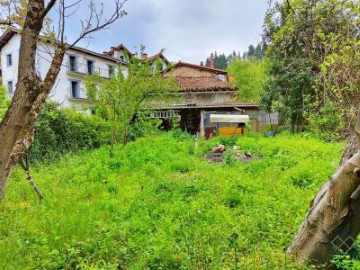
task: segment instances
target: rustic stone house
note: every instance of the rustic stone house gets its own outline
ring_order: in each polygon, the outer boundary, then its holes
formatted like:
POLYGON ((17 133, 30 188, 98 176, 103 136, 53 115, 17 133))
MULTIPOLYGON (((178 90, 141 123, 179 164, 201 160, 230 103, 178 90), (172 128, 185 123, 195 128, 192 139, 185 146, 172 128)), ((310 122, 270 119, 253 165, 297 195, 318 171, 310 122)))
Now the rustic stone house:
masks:
POLYGON ((194 134, 209 137, 216 135, 223 135, 225 136, 238 135, 245 132, 245 125, 244 121, 229 121, 225 123, 217 122, 211 122, 211 115, 217 114, 222 115, 246 115, 250 119, 253 130, 260 130, 261 121, 261 113, 257 104, 246 103, 242 102, 237 99, 239 89, 229 83, 227 72, 213 67, 213 60, 211 60, 212 67, 201 66, 183 62, 179 62, 175 64, 170 68, 164 71, 164 77, 174 77, 179 88, 178 98, 173 98, 173 103, 163 107, 153 115, 158 118, 178 117, 182 129, 194 134))

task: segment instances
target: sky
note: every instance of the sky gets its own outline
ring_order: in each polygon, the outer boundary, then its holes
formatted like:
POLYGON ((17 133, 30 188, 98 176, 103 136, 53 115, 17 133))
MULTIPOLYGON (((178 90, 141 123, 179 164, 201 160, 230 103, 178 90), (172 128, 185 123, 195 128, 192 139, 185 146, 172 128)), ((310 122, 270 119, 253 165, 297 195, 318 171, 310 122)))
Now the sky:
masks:
MULTIPOLYGON (((128 15, 120 19, 109 28, 93 34, 92 39, 83 42, 78 45, 98 52, 107 51, 112 46, 116 46, 122 43, 131 51, 136 51, 135 47, 145 45, 147 54, 152 55, 158 53, 161 49, 165 49, 164 54, 171 62, 183 61, 198 64, 205 59, 214 51, 228 55, 234 51, 244 52, 250 44, 257 44, 261 39, 263 21, 267 7, 267 0, 145 0, 129 0, 123 5, 128 15)), ((85 5, 76 10, 74 15, 70 17, 66 33, 69 42, 78 34, 80 25, 80 18, 86 18, 88 14, 88 9, 85 5)), ((101 0, 104 4, 104 17, 109 16, 114 6, 114 0, 101 0)), ((101 2, 96 0, 95 3, 101 2)))

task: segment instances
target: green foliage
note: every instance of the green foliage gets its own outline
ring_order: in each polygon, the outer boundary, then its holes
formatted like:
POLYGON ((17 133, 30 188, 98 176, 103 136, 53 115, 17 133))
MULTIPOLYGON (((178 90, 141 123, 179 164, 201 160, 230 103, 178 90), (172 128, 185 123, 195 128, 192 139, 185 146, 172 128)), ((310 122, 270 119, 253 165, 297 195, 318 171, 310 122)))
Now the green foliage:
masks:
POLYGON ((234 166, 237 160, 234 155, 230 150, 226 151, 225 150, 224 160, 225 164, 229 165, 230 166, 234 166))
MULTIPOLYGON (((251 44, 250 45, 247 51, 243 52, 242 56, 239 50, 237 53, 235 50, 230 54, 226 56, 225 57, 225 53, 219 54, 215 51, 213 54, 214 60, 214 67, 220 69, 226 70, 233 60, 235 58, 238 60, 252 58, 256 60, 261 60, 265 57, 266 45, 261 42, 262 43, 259 43, 255 46, 251 44)), ((205 66, 210 67, 210 57, 208 57, 205 62, 205 64, 202 60, 200 63, 201 66, 205 66)))
MULTIPOLYGON (((285 269, 285 260, 284 250, 292 240, 307 211, 305 205, 309 204, 314 193, 337 167, 343 144, 335 143, 329 144, 313 139, 283 133, 273 138, 265 138, 260 134, 253 133, 233 140, 218 137, 210 140, 200 140, 195 144, 193 138, 178 131, 139 139, 130 143, 120 151, 115 151, 113 159, 108 157, 108 146, 74 155, 64 155, 52 164, 37 166, 31 174, 45 195, 45 199, 40 205, 36 200, 36 196, 26 181, 22 170, 16 168, 9 182, 7 194, 0 210, 0 253, 0 269, 235 269, 247 269, 255 264, 257 269, 285 269), (232 165, 208 163, 203 156, 207 151, 221 142, 239 145, 241 150, 250 152, 257 158, 246 164, 236 160, 232 165), (302 181, 302 176, 306 170, 306 180, 302 181)), ((287 269, 304 269, 288 260, 286 264, 287 269)))
POLYGON ((332 262, 338 269, 349 270, 360 270, 360 262, 359 260, 355 260, 351 258, 347 255, 337 255, 333 258, 332 262))
POLYGON ((309 119, 309 130, 315 134, 320 138, 325 141, 329 142, 338 140, 342 138, 343 131, 345 130, 344 115, 342 115, 348 112, 339 113, 339 109, 335 105, 331 103, 327 103, 321 108, 319 113, 314 113, 310 114, 309 119))
POLYGON ((113 148, 116 142, 120 139, 124 145, 127 143, 131 125, 140 109, 150 109, 155 106, 158 102, 167 98, 170 91, 175 91, 177 88, 174 80, 170 78, 166 79, 162 78, 158 64, 150 61, 143 61, 137 57, 131 57, 126 74, 119 64, 116 74, 107 79, 102 77, 98 74, 88 77, 85 83, 88 91, 89 98, 94 101, 98 114, 108 121, 111 127, 112 133, 111 150, 109 155, 113 154, 113 148))
POLYGON ((266 68, 266 64, 265 60, 257 61, 253 58, 249 58, 248 60, 239 60, 234 57, 230 65, 227 69, 232 79, 234 84, 239 88, 239 99, 243 101, 250 102, 258 103, 263 93, 264 89, 267 79, 266 68))
POLYGON ((3 118, 5 114, 10 103, 10 102, 6 97, 6 92, 7 94, 6 88, 2 86, 2 81, 0 76, 0 123, 3 118))
MULTIPOLYGON (((292 1, 274 1, 267 13, 265 23, 264 39, 268 45, 267 56, 270 62, 268 70, 269 79, 262 101, 265 108, 274 107, 280 110, 283 120, 295 131, 303 131, 313 114, 322 114, 327 104, 332 103, 337 114, 341 116, 342 122, 347 123, 345 133, 351 131, 358 108, 360 77, 359 73, 360 65, 360 33, 358 28, 360 12, 359 8, 360 4, 359 0, 351 1, 332 0, 328 1, 290 0, 292 1)), ((318 121, 310 121, 310 124, 318 125, 318 121)))
POLYGON ((137 117, 130 127, 129 134, 129 141, 133 141, 139 138, 147 136, 155 135, 159 135, 161 132, 159 128, 162 122, 162 120, 158 119, 152 119, 148 118, 149 112, 145 112, 137 115, 137 117))
MULTIPOLYGON (((214 63, 214 67, 218 69, 221 69, 226 70, 227 66, 231 59, 231 56, 226 57, 224 53, 220 54, 219 54, 215 51, 213 54, 214 63)), ((205 66, 210 67, 210 58, 208 57, 205 62, 205 66)))
POLYGON ((43 160, 51 161, 55 160, 65 153, 78 151, 82 149, 91 149, 100 147, 100 145, 110 143, 109 125, 99 117, 86 115, 71 109, 65 109, 61 108, 55 103, 45 103, 41 111, 36 125, 35 134, 35 139, 29 150, 29 157, 34 162, 45 161, 43 160))
MULTIPOLYGON (((260 43, 259 43, 255 46, 251 44, 250 45, 247 52, 244 52, 243 57, 241 58, 245 59, 252 58, 256 60, 262 60, 265 56, 266 48, 266 44, 263 44, 262 42, 260 43)), ((239 57, 238 59, 240 59, 239 57)))

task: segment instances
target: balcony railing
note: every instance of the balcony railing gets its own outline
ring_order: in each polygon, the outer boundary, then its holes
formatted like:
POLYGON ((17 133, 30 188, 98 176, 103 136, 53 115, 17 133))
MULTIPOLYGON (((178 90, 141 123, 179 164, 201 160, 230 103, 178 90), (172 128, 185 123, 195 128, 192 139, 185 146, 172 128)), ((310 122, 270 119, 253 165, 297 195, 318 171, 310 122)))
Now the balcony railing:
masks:
MULTIPOLYGON (((70 65, 70 62, 68 62, 66 66, 67 72, 69 73, 81 75, 86 75, 90 74, 88 66, 85 64, 80 64, 70 65)), ((95 66, 94 66, 91 74, 95 74, 96 73, 100 75, 101 77, 105 78, 109 78, 109 69, 107 68, 103 68, 95 66)))

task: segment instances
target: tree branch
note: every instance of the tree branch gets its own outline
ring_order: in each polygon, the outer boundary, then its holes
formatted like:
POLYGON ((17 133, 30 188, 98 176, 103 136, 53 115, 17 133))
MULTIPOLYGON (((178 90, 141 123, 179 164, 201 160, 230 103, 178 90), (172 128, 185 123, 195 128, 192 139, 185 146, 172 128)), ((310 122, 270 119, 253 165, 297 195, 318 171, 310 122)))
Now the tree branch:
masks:
POLYGON ((11 21, 4 20, 0 20, 0 25, 12 26, 13 25, 11 21))
POLYGON ((292 14, 295 14, 295 12, 291 5, 290 4, 289 0, 286 0, 287 6, 288 6, 288 10, 290 10, 294 13, 292 14))
POLYGON ((43 19, 47 16, 48 12, 52 9, 56 2, 56 0, 51 0, 47 5, 42 14, 41 17, 43 19))
POLYGON ((90 10, 90 14, 89 19, 84 22, 82 22, 83 26, 83 27, 82 31, 80 35, 72 44, 67 47, 67 49, 69 49, 76 45, 80 40, 88 36, 92 33, 100 30, 105 28, 116 21, 118 19, 122 17, 127 15, 126 11, 122 10, 123 7, 127 0, 115 0, 115 10, 108 20, 106 20, 102 21, 103 9, 102 7, 100 11, 97 11, 93 1, 90 2, 89 6, 90 10), (95 25, 96 26, 92 27, 93 23, 92 22, 95 18, 95 25))

